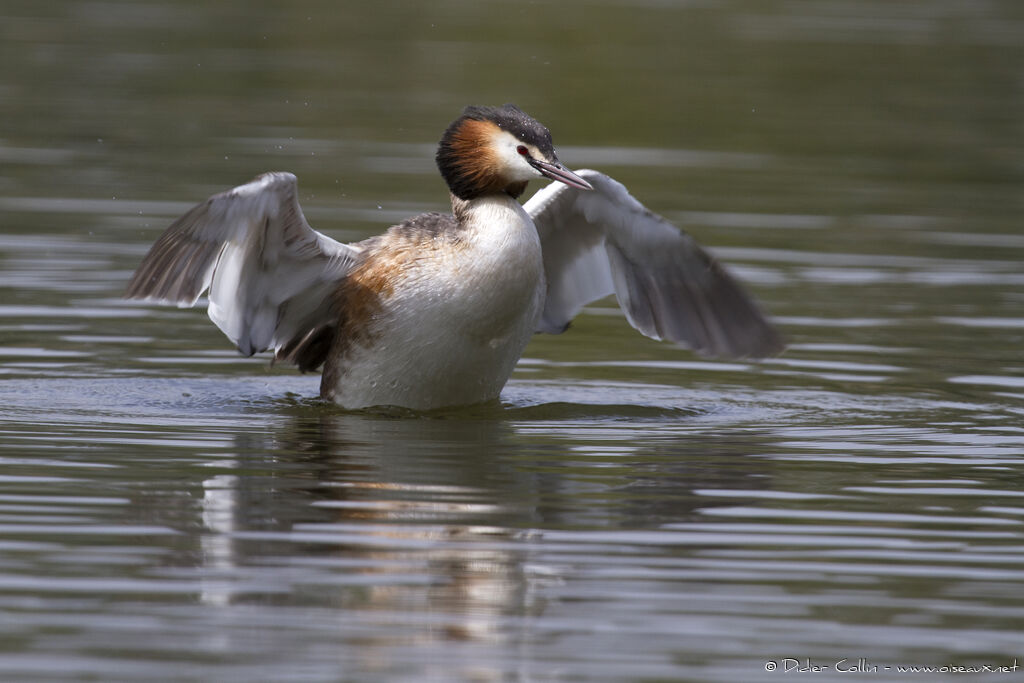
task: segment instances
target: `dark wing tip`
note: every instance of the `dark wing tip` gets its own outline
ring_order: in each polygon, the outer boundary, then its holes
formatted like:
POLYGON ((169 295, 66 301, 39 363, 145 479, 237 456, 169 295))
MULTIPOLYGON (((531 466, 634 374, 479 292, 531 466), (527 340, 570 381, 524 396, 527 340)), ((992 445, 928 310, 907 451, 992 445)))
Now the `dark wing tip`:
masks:
MULTIPOLYGON (((779 354, 785 347, 785 340, 754 300, 720 263, 683 233, 679 232, 680 239, 662 244, 658 254, 647 250, 632 254, 630 248, 610 240, 606 245, 616 283, 616 293, 630 323, 643 334, 687 347, 702 355, 732 358, 761 358, 779 354)), ((650 216, 667 225, 661 218, 650 216)))
POLYGON ((197 206, 173 224, 159 237, 138 267, 127 285, 124 298, 162 301, 190 305, 194 303, 207 285, 208 276, 222 250, 222 243, 196 240, 189 232, 195 221, 201 218, 207 207, 205 203, 197 206))
POLYGON ((717 343, 712 344, 711 352, 718 356, 755 359, 773 356, 782 352, 786 346, 785 338, 771 322, 752 296, 722 265, 705 253, 709 261, 710 277, 701 295, 706 297, 708 314, 703 321, 712 339, 717 343))

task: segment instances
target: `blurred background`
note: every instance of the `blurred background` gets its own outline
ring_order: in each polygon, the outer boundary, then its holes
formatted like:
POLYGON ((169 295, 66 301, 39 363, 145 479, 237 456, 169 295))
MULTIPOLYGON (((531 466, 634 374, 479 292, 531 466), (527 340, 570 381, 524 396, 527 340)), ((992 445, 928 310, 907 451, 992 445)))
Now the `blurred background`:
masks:
POLYGON ((0 9, 0 607, 0 670, 20 680, 760 680, 771 662, 809 658, 837 677, 837 661, 865 657, 882 667, 873 680, 900 679, 896 665, 1013 664, 1022 616, 1024 413, 1024 4, 1010 0, 625 0, 374 2, 6 0, 0 9), (415 212, 448 209, 446 190, 432 162, 437 137, 466 104, 516 103, 551 129, 562 162, 606 172, 720 256, 772 312, 792 344, 784 356, 761 363, 716 361, 643 338, 627 326, 612 299, 587 308, 566 335, 535 338, 500 404, 426 419, 338 412, 316 401, 318 378, 238 356, 201 310, 166 309, 119 299, 129 275, 162 229, 194 203, 270 169, 295 172, 309 222, 339 240, 360 240, 415 212))

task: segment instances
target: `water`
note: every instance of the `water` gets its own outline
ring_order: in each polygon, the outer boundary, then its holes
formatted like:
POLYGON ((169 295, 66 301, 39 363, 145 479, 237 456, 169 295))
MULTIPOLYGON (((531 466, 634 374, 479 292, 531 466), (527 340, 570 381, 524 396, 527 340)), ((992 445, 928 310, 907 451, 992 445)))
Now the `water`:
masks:
POLYGON ((2 680, 365 681, 771 680, 789 675, 844 680, 846 668, 879 680, 909 680, 903 666, 1024 666, 1020 634, 1024 618, 1024 280, 1022 88, 1024 14, 1015 2, 613 2, 407 4, 118 2, 49 0, 0 8, 0 671, 2 680), (610 300, 588 307, 566 335, 536 337, 498 404, 424 416, 342 412, 317 401, 318 378, 238 356, 202 312, 122 301, 126 278, 164 226, 196 201, 271 168, 296 171, 310 222, 339 239, 359 240, 416 211, 446 208, 431 158, 436 137, 463 104, 515 101, 550 126, 564 162, 601 168, 713 249, 771 310, 792 343, 784 356, 761 363, 707 360, 636 335, 610 300))

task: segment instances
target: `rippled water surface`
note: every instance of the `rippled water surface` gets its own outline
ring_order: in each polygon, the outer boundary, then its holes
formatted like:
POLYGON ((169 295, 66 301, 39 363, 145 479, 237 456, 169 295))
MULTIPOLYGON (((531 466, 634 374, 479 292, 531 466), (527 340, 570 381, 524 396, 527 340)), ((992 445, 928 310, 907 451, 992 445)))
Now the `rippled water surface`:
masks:
POLYGON ((43 0, 0 7, 0 622, 2 680, 375 681, 572 681, 849 679, 845 668, 878 680, 928 680, 899 667, 1024 666, 1024 229, 1024 15, 1018 2, 770 1, 493 3, 149 2, 43 0), (425 416, 342 412, 317 400, 318 378, 237 355, 203 313, 122 301, 126 279, 161 230, 194 202, 269 169, 297 172, 309 221, 338 239, 359 240, 416 211, 444 209, 446 194, 430 160, 438 134, 465 104, 515 101, 551 127, 563 162, 603 169, 713 250, 766 303, 791 342, 785 355, 760 363, 705 359, 635 334, 610 300, 588 307, 565 335, 536 337, 498 404, 425 416))

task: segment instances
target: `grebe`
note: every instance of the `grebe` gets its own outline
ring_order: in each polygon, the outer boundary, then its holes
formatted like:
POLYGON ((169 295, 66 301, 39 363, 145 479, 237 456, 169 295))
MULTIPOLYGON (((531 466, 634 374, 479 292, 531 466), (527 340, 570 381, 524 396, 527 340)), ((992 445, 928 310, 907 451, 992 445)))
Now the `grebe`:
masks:
POLYGON ((191 306, 209 289, 208 315, 245 356, 272 349, 275 361, 295 364, 303 373, 323 367, 320 395, 348 409, 387 405, 422 410, 496 400, 534 332, 561 333, 585 304, 614 293, 629 323, 646 336, 674 342, 704 354, 734 357, 762 357, 782 350, 782 338, 739 284, 685 233, 644 207, 620 183, 594 170, 570 171, 558 161, 548 129, 512 104, 497 107, 470 106, 444 131, 435 160, 451 192, 452 214, 426 213, 408 219, 377 236, 352 244, 342 244, 310 228, 298 204, 296 176, 281 172, 267 173, 194 207, 164 231, 135 272, 125 296, 191 306), (542 177, 556 180, 522 205, 517 201, 530 180, 542 177))

